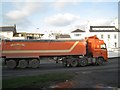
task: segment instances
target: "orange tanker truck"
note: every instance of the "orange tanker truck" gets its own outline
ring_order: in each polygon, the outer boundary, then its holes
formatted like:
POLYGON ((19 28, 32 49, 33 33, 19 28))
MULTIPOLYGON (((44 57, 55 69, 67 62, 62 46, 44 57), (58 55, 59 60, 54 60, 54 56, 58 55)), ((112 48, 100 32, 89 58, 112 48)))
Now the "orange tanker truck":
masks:
POLYGON ((68 67, 69 66, 75 67, 78 66, 85 66, 92 63, 100 65, 104 63, 104 62, 108 60, 107 54, 107 50, 106 45, 103 40, 101 40, 95 36, 90 36, 92 37, 88 37, 83 40, 2 40, 2 56, 0 57, 4 58, 5 62, 5 63, 8 67, 9 68, 17 68, 15 67, 24 68, 29 67, 36 68, 39 66, 41 58, 47 57, 51 57, 56 59, 62 59, 62 61, 63 65, 68 67))

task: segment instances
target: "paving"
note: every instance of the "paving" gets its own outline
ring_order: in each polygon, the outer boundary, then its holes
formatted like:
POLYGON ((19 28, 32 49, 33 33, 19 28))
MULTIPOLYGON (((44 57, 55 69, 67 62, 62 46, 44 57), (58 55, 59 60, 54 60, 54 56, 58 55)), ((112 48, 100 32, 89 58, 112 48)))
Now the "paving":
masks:
POLYGON ((62 73, 63 72, 74 73, 75 75, 75 76, 70 82, 74 83, 73 89, 74 88, 95 88, 100 87, 104 88, 105 87, 109 88, 114 87, 120 87, 120 84, 118 82, 118 78, 119 74, 118 69, 119 71, 118 64, 120 63, 119 58, 111 58, 105 65, 99 66, 90 65, 85 67, 72 67, 68 68, 61 65, 63 64, 59 63, 56 63, 52 60, 42 60, 39 68, 35 69, 28 68, 24 69, 8 69, 5 65, 2 70, 2 75, 3 79, 13 78, 17 76, 29 76, 43 74, 57 72, 55 73, 60 72, 62 73))

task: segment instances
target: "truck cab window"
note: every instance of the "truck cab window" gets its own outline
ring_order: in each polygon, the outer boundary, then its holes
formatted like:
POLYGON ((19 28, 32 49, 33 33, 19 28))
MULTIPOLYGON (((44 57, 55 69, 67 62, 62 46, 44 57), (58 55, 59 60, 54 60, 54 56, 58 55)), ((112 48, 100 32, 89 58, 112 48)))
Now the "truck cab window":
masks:
POLYGON ((106 49, 106 45, 105 44, 101 44, 100 47, 102 49, 106 49))

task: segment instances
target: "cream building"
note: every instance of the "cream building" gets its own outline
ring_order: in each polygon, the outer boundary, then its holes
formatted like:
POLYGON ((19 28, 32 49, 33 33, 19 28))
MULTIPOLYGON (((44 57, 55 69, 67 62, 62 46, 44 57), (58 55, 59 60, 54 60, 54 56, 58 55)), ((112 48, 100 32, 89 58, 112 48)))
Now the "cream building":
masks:
POLYGON ((71 39, 84 39, 85 36, 86 38, 86 32, 80 29, 77 29, 75 30, 70 33, 71 39))
POLYGON ((109 51, 110 50, 120 48, 119 44, 120 46, 120 42, 118 41, 119 39, 119 35, 120 31, 114 26, 90 26, 90 30, 88 31, 90 31, 90 35, 97 35, 97 37, 105 41, 106 44, 109 51))
POLYGON ((12 39, 16 32, 16 25, 12 26, 4 26, 0 27, 0 32, 1 30, 0 34, 1 38, 3 38, 12 39))
POLYGON ((44 34, 37 33, 33 33, 21 32, 17 32, 16 29, 16 25, 12 26, 4 26, 0 27, 0 32, 1 30, 0 35, 0 37, 3 39, 41 39, 41 38, 44 34))
POLYGON ((96 26, 91 24, 92 23, 88 22, 83 33, 83 30, 79 31, 80 32, 75 32, 76 30, 71 32, 71 38, 74 39, 82 39, 82 38, 91 36, 95 35, 99 38, 105 41, 106 44, 109 51, 115 50, 117 50, 115 49, 120 50, 120 46, 119 37, 120 33, 119 28, 120 28, 118 24, 118 18, 114 18, 116 19, 112 20, 110 24, 106 26, 104 25, 101 26, 101 25, 96 26), (80 36, 75 36, 78 35, 80 36))
POLYGON ((96 35, 98 38, 104 40, 107 46, 108 50, 111 50, 115 49, 113 50, 120 48, 119 35, 120 31, 114 26, 90 26, 90 27, 86 29, 86 31, 79 30, 79 29, 76 30, 71 32, 71 38, 74 39, 83 39, 83 38, 96 35))

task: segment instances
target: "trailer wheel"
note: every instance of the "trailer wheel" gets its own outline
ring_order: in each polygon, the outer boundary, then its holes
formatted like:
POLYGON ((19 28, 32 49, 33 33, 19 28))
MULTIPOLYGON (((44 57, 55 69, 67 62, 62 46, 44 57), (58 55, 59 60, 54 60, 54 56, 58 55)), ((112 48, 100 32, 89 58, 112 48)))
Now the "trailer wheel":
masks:
POLYGON ((97 58, 96 60, 96 64, 99 65, 103 65, 104 63, 104 59, 100 57, 101 58, 97 58))
POLYGON ((8 68, 12 69, 16 68, 17 64, 16 61, 11 59, 11 60, 6 61, 6 64, 8 68))
POLYGON ((22 68, 26 68, 28 65, 27 61, 23 59, 24 60, 20 60, 18 66, 18 67, 22 68))
POLYGON ((77 67, 78 65, 78 61, 76 59, 72 59, 74 60, 71 60, 71 66, 73 67, 77 67))
POLYGON ((33 59, 29 61, 29 63, 30 67, 35 68, 39 67, 39 63, 38 59, 33 59))
POLYGON ((86 58, 83 58, 79 60, 79 62, 80 66, 84 67, 85 66, 89 63, 88 62, 86 58))

